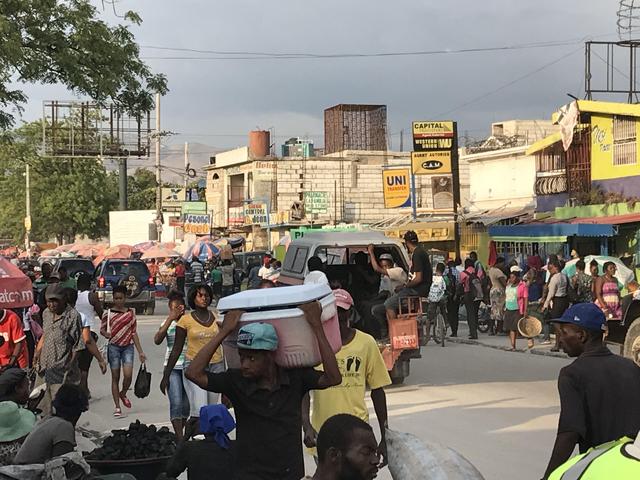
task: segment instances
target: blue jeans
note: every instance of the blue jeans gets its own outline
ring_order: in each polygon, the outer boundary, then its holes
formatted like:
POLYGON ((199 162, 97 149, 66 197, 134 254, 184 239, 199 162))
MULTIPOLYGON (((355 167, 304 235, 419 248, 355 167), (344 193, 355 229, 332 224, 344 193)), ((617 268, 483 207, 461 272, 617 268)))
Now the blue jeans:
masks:
POLYGON ((190 405, 183 382, 183 372, 181 368, 175 368, 171 371, 168 392, 170 416, 170 420, 181 419, 185 419, 189 418, 190 410, 190 405))
POLYGON ((121 365, 133 365, 134 361, 134 345, 122 346, 115 345, 110 343, 108 346, 107 356, 109 365, 112 370, 119 370, 121 367, 121 365))

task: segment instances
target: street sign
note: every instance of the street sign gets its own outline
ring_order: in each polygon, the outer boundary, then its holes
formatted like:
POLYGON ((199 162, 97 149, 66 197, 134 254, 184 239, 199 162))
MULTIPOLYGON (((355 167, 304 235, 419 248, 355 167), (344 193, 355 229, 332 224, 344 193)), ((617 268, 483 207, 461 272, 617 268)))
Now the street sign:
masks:
POLYGON ((304 205, 306 214, 326 214, 328 210, 329 200, 329 192, 304 192, 304 205))
POLYGON ((410 179, 411 175, 409 169, 402 168, 400 169, 387 169, 382 171, 384 203, 385 208, 395 208, 411 206, 411 190, 410 179))
POLYGON ((194 213, 198 213, 203 214, 207 213, 207 202, 202 202, 197 201, 193 202, 183 202, 181 210, 183 214, 194 213))
POLYGON ((448 174, 452 172, 451 161, 452 155, 452 151, 432 151, 430 152, 411 152, 412 170, 413 174, 417 175, 436 174, 448 174))
POLYGON ((266 226, 268 222, 267 219, 267 207, 266 203, 258 202, 254 202, 252 203, 248 203, 245 207, 244 213, 245 219, 245 224, 252 225, 258 224, 262 226, 266 226))
POLYGON ((211 223, 209 214, 186 214, 185 216, 183 228, 184 233, 190 233, 194 234, 201 235, 209 234, 211 229, 211 223))

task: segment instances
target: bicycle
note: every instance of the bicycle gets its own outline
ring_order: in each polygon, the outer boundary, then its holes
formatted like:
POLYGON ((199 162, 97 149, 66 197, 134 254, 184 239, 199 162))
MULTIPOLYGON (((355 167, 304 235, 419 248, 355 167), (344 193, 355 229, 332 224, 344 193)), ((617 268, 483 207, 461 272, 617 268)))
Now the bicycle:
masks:
POLYGON ((445 340, 447 329, 447 325, 445 319, 440 311, 438 311, 435 322, 433 323, 431 336, 436 344, 440 344, 443 348, 445 345, 445 340))
POLYGON ((445 318, 439 308, 437 310, 435 321, 432 323, 428 315, 428 308, 423 310, 423 313, 420 318, 419 325, 419 329, 420 333, 419 337, 421 346, 426 346, 431 338, 435 343, 445 347, 445 342, 446 334, 448 326, 445 318))

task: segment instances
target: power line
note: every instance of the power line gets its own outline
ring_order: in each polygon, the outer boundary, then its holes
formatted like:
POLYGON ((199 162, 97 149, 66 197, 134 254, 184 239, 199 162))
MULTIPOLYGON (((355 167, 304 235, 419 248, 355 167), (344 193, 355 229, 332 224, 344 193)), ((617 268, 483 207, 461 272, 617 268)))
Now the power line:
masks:
POLYGON ((525 74, 497 88, 472 99, 465 102, 452 109, 448 110, 437 115, 437 117, 442 117, 484 99, 509 87, 536 74, 574 54, 582 50, 582 45, 579 48, 572 51, 525 74))

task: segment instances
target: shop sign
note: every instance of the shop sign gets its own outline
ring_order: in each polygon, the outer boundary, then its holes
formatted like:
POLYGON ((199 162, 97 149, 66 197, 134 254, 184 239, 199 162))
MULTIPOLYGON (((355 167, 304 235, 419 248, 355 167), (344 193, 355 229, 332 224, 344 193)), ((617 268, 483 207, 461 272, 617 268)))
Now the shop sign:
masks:
POLYGON ((438 174, 448 174, 452 172, 451 161, 452 151, 432 151, 430 152, 411 152, 412 170, 413 174, 417 175, 438 174))
POLYGON ((198 235, 202 235, 209 234, 211 230, 211 218, 209 214, 186 214, 184 217, 184 222, 183 229, 185 233, 189 233, 198 235))
POLYGON ((454 132, 455 122, 449 121, 417 121, 412 124, 413 141, 414 145, 413 150, 417 152, 445 150, 451 151, 454 146, 454 132))
POLYGON ((328 209, 329 201, 329 196, 328 192, 304 192, 304 205, 306 214, 326 214, 328 209))
POLYGON ((245 207, 244 214, 245 220, 245 224, 252 225, 259 224, 257 225, 266 226, 267 224, 267 207, 266 203, 258 202, 248 203, 245 207))
POLYGON ((410 169, 386 169, 382 171, 384 203, 385 208, 394 208, 407 207, 411 206, 410 169))

